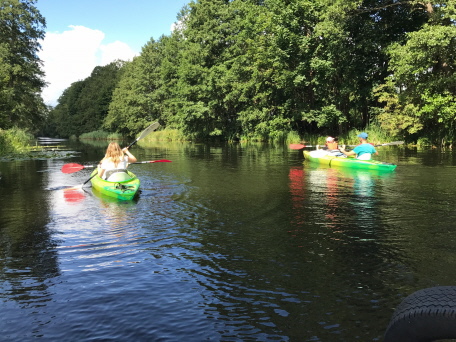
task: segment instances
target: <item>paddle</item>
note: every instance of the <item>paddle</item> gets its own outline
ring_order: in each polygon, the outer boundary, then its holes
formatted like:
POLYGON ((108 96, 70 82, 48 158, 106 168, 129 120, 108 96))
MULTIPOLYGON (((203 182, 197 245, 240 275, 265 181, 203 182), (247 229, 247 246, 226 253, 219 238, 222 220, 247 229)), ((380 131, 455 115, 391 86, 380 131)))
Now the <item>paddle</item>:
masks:
MULTIPOLYGON (((289 147, 290 149, 299 150, 307 147, 311 147, 326 146, 324 145, 312 145, 294 144, 290 144, 289 147)), ((393 142, 380 144, 373 145, 376 147, 380 146, 399 145, 404 144, 404 141, 397 141, 393 142)), ((345 146, 352 147, 359 146, 357 145, 347 145, 345 146)))
MULTIPOLYGON (((381 144, 373 145, 377 147, 378 146, 383 146, 396 145, 400 145, 404 144, 404 141, 396 141, 394 142, 381 144)), ((351 146, 350 144, 349 146, 351 146)))
POLYGON ((325 146, 323 145, 311 145, 295 144, 290 144, 289 147, 291 149, 298 150, 308 147, 314 147, 325 146))
POLYGON ((137 139, 130 144, 127 148, 128 149, 142 139, 157 129, 160 125, 158 122, 155 122, 145 129, 137 139))
MULTIPOLYGON (((157 122, 156 122, 154 123, 153 123, 144 130, 136 140, 131 143, 127 148, 129 148, 148 135, 158 128, 161 125, 157 122)), ((69 189, 73 189, 81 188, 93 178, 97 175, 97 172, 95 172, 90 178, 85 181, 82 185, 74 187, 70 187, 69 189)))
MULTIPOLYGON (((96 165, 83 165, 75 163, 69 163, 62 166, 61 171, 68 174, 72 173, 77 172, 86 168, 94 168, 98 166, 96 165)), ((143 164, 147 163, 166 162, 171 162, 171 160, 162 159, 162 160, 145 161, 139 162, 129 163, 132 164, 143 164)))

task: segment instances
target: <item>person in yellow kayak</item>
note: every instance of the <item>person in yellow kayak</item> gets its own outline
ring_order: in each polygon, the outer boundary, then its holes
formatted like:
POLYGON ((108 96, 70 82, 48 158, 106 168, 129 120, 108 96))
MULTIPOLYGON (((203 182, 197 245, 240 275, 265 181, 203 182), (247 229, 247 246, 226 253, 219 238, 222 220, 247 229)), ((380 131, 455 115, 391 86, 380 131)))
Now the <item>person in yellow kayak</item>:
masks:
POLYGON ((137 161, 136 157, 129 152, 127 148, 122 149, 117 142, 112 142, 108 145, 105 156, 98 166, 98 175, 103 179, 110 181, 122 181, 131 178, 128 174, 126 169, 127 169, 129 163, 133 163, 137 161))
POLYGON ((378 153, 373 145, 367 142, 368 137, 368 133, 363 132, 356 136, 360 139, 360 144, 356 146, 353 150, 349 151, 345 151, 345 145, 339 148, 341 152, 347 156, 356 155, 356 158, 362 160, 369 160, 372 158, 372 154, 378 155, 378 153))
MULTIPOLYGON (((321 149, 321 150, 325 151, 330 155, 342 157, 345 157, 345 155, 339 150, 338 139, 330 136, 326 138, 325 146, 321 149)), ((317 150, 320 150, 318 145, 317 146, 317 150)))

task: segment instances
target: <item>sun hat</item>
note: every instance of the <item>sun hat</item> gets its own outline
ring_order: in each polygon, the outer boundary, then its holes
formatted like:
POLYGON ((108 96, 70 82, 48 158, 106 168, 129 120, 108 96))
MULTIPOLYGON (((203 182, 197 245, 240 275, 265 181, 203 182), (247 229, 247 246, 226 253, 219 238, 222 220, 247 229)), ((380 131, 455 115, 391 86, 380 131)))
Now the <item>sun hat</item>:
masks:
POLYGON ((329 137, 326 138, 326 142, 334 142, 335 139, 334 138, 329 136, 329 137))
POLYGON ((368 134, 364 132, 361 133, 357 136, 360 138, 367 139, 368 138, 368 134))

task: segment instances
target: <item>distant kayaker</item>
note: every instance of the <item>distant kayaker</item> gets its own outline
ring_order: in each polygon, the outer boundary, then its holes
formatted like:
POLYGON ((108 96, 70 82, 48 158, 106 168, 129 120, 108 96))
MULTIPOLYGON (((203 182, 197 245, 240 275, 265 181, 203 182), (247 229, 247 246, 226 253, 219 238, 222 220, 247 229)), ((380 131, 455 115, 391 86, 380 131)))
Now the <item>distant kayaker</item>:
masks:
POLYGON ((345 151, 345 145, 341 147, 340 146, 340 151, 346 155, 347 156, 356 155, 356 158, 362 160, 369 160, 372 158, 372 154, 378 155, 378 153, 372 144, 371 144, 367 142, 368 137, 368 133, 362 132, 356 137, 358 137, 360 141, 360 145, 357 145, 353 150, 349 151, 345 151))
POLYGON ((116 173, 125 173, 129 163, 133 163, 137 161, 136 157, 133 156, 128 150, 128 148, 121 149, 121 148, 117 142, 112 142, 108 145, 105 156, 101 161, 98 167, 98 173, 101 178, 109 180, 112 175, 116 173))
MULTIPOLYGON (((322 150, 325 150, 328 154, 336 156, 341 156, 345 157, 345 156, 339 149, 338 143, 338 139, 330 136, 326 138, 325 147, 322 148, 322 150)), ((317 145, 317 150, 319 150, 319 148, 317 145)))

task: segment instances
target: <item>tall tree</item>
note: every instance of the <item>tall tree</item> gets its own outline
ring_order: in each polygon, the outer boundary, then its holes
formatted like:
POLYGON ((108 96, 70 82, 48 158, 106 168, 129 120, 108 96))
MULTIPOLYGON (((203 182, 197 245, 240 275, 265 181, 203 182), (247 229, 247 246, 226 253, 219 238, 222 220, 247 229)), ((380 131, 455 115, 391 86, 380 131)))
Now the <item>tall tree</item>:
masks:
POLYGON ((407 34, 407 40, 402 44, 394 44, 388 51, 391 58, 390 65, 391 75, 382 87, 378 88, 379 98, 387 104, 381 117, 384 127, 395 133, 410 135, 415 135, 419 133, 435 143, 441 142, 446 139, 456 143, 456 16, 455 1, 431 1, 424 4, 418 2, 414 5, 428 16, 428 21, 421 29, 407 34))
POLYGON ((39 41, 45 37, 45 20, 34 5, 37 0, 0 0, 0 128, 9 128, 15 125, 31 129, 36 127, 43 118, 46 108, 40 95, 42 89, 45 85, 41 68, 41 62, 37 55, 40 48, 39 41))
POLYGON ((157 42, 153 38, 142 48, 141 55, 135 58, 126 65, 124 74, 113 94, 112 101, 110 105, 108 114, 104 120, 104 127, 110 130, 125 134, 129 134, 136 133, 143 129, 151 120, 161 119, 168 125, 174 121, 167 115, 166 102, 172 96, 173 88, 174 70, 173 60, 178 57, 179 48, 174 44, 177 44, 176 38, 173 34, 171 37, 162 36, 157 42))
POLYGON ((104 120, 108 113, 109 106, 112 100, 112 94, 121 77, 124 62, 117 60, 107 65, 95 67, 90 76, 81 81, 74 82, 70 87, 66 89, 58 100, 58 105, 50 112, 47 124, 49 132, 55 132, 62 137, 68 137, 74 135, 78 136, 85 133, 101 129, 104 120))
POLYGON ((323 111, 317 111, 303 118, 307 120, 314 120, 321 126, 329 122, 343 124, 345 130, 352 127, 362 128, 375 120, 378 105, 372 93, 372 89, 382 82, 388 74, 388 68, 389 58, 386 52, 390 45, 397 42, 402 43, 406 38, 406 33, 418 30, 426 20, 426 16, 420 11, 416 11, 409 1, 371 0, 337 0, 333 2, 322 0, 325 5, 321 13, 320 21, 316 26, 315 39, 319 41, 313 51, 312 63, 313 67, 313 81, 315 96, 319 99, 321 108, 332 108, 336 110, 329 111, 329 116, 323 111))
MULTIPOLYGON (((454 69, 455 31, 454 2, 435 2, 415 0, 194 0, 179 15, 179 29, 157 41, 152 40, 144 46, 140 56, 127 64, 112 98, 108 113, 93 104, 102 103, 96 99, 100 83, 85 81, 64 95, 54 116, 64 118, 64 112, 82 127, 89 128, 89 119, 103 119, 103 127, 126 134, 137 133, 149 121, 158 119, 168 127, 178 129, 191 138, 282 140, 289 131, 328 133, 342 133, 354 128, 359 129, 379 119, 393 134, 400 132, 417 133, 429 124, 438 124, 438 132, 453 129, 454 109, 454 69), (71 99, 85 91, 87 95, 73 103, 71 99), (375 96, 374 89, 378 89, 379 102, 375 96)), ((94 70, 94 78, 102 70, 94 70)))

